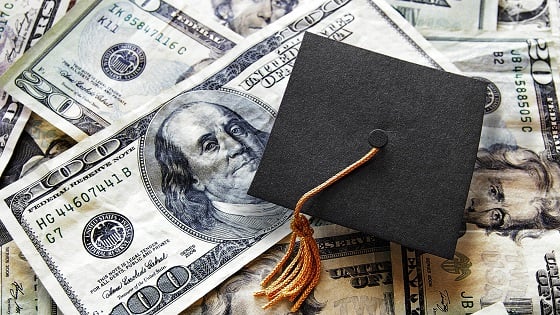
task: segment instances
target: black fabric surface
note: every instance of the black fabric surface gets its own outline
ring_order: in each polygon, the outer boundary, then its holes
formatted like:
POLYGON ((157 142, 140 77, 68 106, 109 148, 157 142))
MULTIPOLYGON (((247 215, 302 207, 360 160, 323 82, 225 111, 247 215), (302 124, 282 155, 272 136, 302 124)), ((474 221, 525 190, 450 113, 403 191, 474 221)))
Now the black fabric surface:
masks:
POLYGON ((443 257, 452 258, 456 246, 477 151, 485 102, 486 84, 477 80, 417 65, 334 41, 306 32, 264 155, 248 194, 293 209, 300 196, 321 183, 361 157, 372 148, 367 139, 373 129, 384 129, 389 141, 372 160, 308 202, 305 213, 394 242, 443 257))

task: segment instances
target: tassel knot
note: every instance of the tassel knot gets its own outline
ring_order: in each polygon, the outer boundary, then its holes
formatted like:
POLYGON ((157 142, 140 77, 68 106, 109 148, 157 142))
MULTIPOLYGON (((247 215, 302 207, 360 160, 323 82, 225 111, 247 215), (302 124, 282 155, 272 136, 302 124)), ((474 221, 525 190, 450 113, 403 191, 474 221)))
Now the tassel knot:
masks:
POLYGON ((293 232, 294 233, 301 238, 308 237, 312 237, 314 232, 313 228, 310 226, 309 221, 306 217, 300 214, 299 214, 293 218, 291 222, 291 228, 293 232))

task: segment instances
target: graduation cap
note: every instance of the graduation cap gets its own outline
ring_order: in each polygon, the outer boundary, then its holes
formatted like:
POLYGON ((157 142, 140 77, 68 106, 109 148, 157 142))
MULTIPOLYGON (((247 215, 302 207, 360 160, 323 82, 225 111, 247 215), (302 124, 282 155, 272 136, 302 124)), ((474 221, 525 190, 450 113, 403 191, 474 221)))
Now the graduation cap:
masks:
POLYGON ((309 200, 301 210, 307 214, 413 248, 447 258, 452 258, 462 225, 464 209, 477 153, 486 96, 486 83, 466 77, 407 62, 312 34, 306 33, 303 40, 263 156, 248 193, 267 201, 293 209, 300 197, 364 156, 374 147, 380 148, 377 153, 357 169, 340 179, 309 200))

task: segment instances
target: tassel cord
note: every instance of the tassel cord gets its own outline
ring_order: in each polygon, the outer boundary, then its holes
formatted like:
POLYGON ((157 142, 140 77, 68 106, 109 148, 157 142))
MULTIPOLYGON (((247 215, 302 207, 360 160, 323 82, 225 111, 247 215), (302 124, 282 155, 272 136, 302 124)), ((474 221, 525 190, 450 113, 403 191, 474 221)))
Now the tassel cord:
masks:
POLYGON ((264 310, 276 304, 286 297, 291 302, 297 301, 291 307, 291 312, 296 312, 307 297, 318 284, 320 277, 320 255, 317 244, 313 237, 313 231, 307 218, 301 214, 301 210, 306 201, 353 171, 368 161, 377 154, 380 148, 373 147, 367 154, 324 182, 304 194, 298 201, 294 210, 291 226, 293 231, 288 248, 284 256, 266 278, 261 283, 262 289, 254 293, 255 296, 265 296, 270 300, 267 304, 263 306, 264 310), (269 284, 269 283, 283 268, 290 258, 295 247, 296 241, 299 236, 300 242, 298 252, 279 277, 269 284))

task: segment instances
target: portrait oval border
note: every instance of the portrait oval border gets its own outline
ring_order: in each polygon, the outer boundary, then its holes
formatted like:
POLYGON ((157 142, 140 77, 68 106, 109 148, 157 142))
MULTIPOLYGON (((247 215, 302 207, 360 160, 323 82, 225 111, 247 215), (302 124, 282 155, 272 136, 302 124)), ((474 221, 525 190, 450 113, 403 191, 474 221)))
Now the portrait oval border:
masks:
POLYGON ((152 143, 161 124, 177 107, 187 102, 203 101, 222 105, 237 113, 257 129, 270 133, 277 113, 273 108, 261 100, 255 97, 236 90, 223 88, 216 90, 201 90, 184 92, 164 103, 155 114, 151 120, 145 134, 140 138, 139 165, 142 175, 142 181, 153 203, 167 220, 184 232, 195 237, 206 241, 217 242, 256 238, 269 233, 288 220, 292 213, 287 209, 281 220, 262 230, 257 235, 248 237, 220 238, 206 234, 191 227, 176 217, 165 205, 165 197, 161 188, 161 173, 158 162, 155 156, 155 148, 152 143), (249 102, 253 106, 246 106, 249 102))

